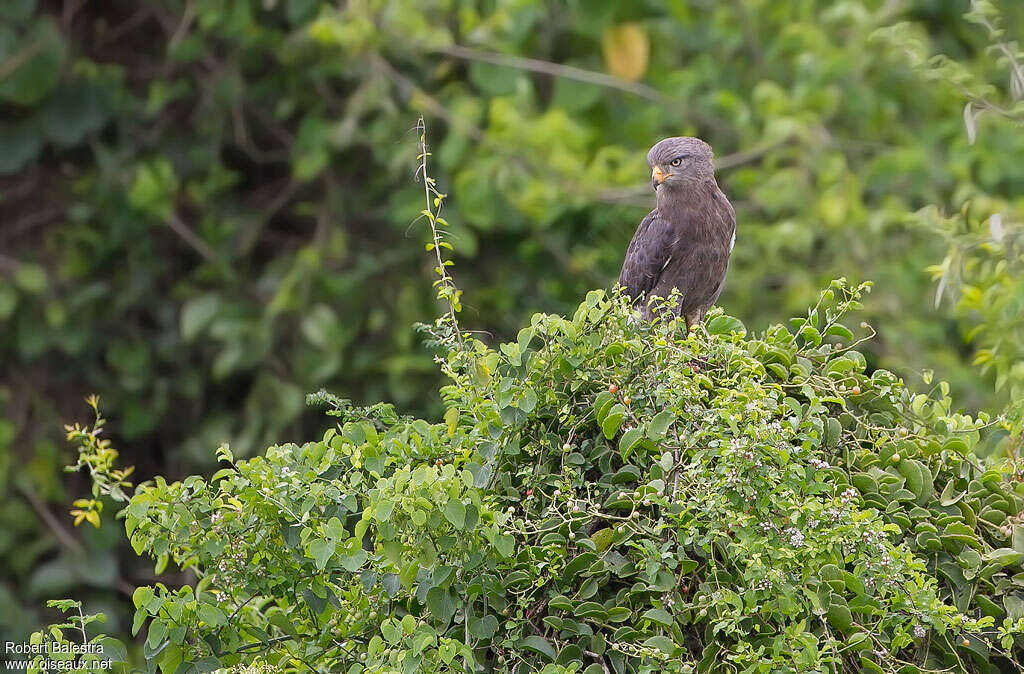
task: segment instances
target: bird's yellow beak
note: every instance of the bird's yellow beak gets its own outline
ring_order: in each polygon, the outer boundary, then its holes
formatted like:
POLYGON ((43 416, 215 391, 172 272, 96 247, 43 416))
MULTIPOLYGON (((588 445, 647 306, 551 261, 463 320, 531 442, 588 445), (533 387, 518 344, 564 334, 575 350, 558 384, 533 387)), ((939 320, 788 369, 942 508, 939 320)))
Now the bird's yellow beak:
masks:
POLYGON ((655 166, 652 171, 652 186, 656 188, 665 181, 668 176, 661 168, 660 166, 655 166))

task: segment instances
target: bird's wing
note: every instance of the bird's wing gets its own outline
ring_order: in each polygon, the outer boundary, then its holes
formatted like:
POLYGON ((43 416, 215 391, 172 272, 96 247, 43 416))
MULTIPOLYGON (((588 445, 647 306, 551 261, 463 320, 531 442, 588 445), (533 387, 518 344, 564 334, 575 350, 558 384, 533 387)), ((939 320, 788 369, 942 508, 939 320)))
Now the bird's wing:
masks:
POLYGON ((674 241, 674 234, 672 226, 658 215, 657 208, 649 213, 639 225, 628 247, 619 278, 619 283, 633 300, 642 299, 655 287, 661 274, 671 260, 671 252, 674 241))

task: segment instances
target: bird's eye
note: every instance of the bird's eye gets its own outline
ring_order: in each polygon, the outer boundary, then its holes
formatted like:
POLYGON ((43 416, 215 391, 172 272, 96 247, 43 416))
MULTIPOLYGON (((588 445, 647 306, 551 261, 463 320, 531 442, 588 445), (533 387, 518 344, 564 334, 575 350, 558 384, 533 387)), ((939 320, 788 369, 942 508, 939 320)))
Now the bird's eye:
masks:
POLYGON ((670 165, 674 167, 679 167, 682 162, 682 157, 678 157, 672 160, 671 159, 670 165))

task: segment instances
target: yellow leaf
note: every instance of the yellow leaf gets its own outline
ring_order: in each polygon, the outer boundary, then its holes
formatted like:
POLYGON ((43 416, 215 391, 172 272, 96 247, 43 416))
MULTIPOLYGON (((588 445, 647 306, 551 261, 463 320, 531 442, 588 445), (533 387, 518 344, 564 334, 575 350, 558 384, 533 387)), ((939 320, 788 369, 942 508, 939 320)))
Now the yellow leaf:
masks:
POLYGON ((459 419, 459 411, 457 407, 451 407, 444 413, 444 419, 446 423, 449 436, 454 435, 459 419))
POLYGON ((623 23, 616 26, 606 28, 602 37, 602 47, 607 70, 612 74, 622 79, 633 81, 643 78, 647 71, 649 62, 650 44, 647 33, 639 23, 623 23))

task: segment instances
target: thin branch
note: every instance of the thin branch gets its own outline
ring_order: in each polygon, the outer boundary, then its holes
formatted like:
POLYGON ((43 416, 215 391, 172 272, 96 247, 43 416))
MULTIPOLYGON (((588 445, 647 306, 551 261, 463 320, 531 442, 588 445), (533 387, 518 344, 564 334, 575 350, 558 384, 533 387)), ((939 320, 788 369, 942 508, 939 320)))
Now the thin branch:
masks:
POLYGON ((0 66, 0 83, 5 80, 41 50, 43 46, 42 41, 38 40, 28 45, 27 45, 4 61, 0 66))
POLYGON ((486 142, 485 134, 482 130, 471 122, 452 113, 435 98, 425 91, 409 78, 398 70, 388 61, 378 54, 371 54, 371 60, 385 74, 408 99, 421 101, 426 109, 434 115, 442 119, 455 129, 464 133, 474 140, 480 142, 486 142))
POLYGON ((62 11, 62 24, 65 30, 69 29, 76 13, 85 5, 88 0, 65 0, 62 11))
POLYGON ((168 42, 167 51, 173 51, 176 46, 183 40, 191 26, 195 18, 197 13, 195 4, 192 0, 188 0, 184 9, 181 20, 175 30, 168 42))
POLYGON ((714 160, 714 166, 716 170, 727 170, 751 162, 755 161, 771 151, 780 147, 790 140, 790 137, 785 137, 769 143, 765 143, 745 151, 736 152, 728 155, 724 155, 714 160))
POLYGON ((54 208, 43 208, 42 210, 27 214, 9 225, 0 235, 0 239, 6 240, 10 240, 25 232, 35 228, 35 227, 47 224, 56 220, 63 216, 64 212, 62 209, 54 208))
POLYGON ((99 36, 95 46, 99 47, 118 40, 122 37, 130 32, 150 18, 154 16, 154 9, 150 6, 143 6, 134 13, 119 25, 113 27, 108 31, 99 36))
POLYGON ((217 263, 217 257, 213 250, 181 220, 176 214, 172 213, 167 220, 167 225, 208 262, 217 263))
POLYGON ((78 554, 85 554, 86 550, 82 544, 63 528, 58 520, 46 507, 36 494, 29 489, 21 485, 17 485, 17 489, 58 540, 62 546, 78 554))
POLYGON ((435 50, 440 53, 464 60, 477 61, 564 78, 626 92, 654 102, 663 102, 668 99, 662 93, 650 86, 621 79, 617 77, 598 72, 537 59, 484 51, 458 45, 451 45, 435 50))

